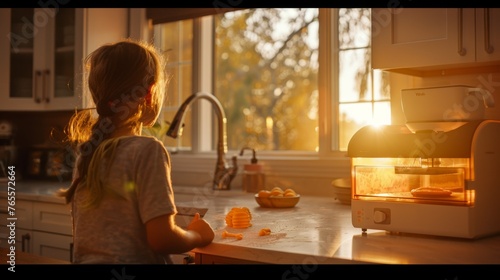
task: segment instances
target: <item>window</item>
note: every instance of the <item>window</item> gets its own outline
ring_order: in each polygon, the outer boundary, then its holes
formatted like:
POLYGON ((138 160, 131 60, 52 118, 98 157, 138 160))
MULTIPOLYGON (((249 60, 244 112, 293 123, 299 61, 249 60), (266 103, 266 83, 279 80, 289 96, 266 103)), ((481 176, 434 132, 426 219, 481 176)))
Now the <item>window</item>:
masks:
MULTIPOLYGON (((370 123, 390 124, 390 106, 388 82, 382 71, 372 71, 370 63, 370 9, 288 9, 246 9, 195 19, 154 25, 155 42, 164 52, 168 59, 168 68, 172 77, 162 117, 165 123, 169 122, 182 102, 195 91, 207 91, 216 95, 224 107, 227 119, 227 129, 228 149, 236 151, 246 146, 271 153, 288 154, 328 154, 346 151, 350 137, 361 127, 370 123)), ((214 114, 212 108, 192 104, 194 115, 186 114, 184 134, 177 139, 162 138, 170 150, 210 151, 215 147, 214 136, 206 137, 212 130, 201 124, 214 114)))
MULTIPOLYGON (((169 122, 174 116, 181 103, 192 93, 192 71, 193 49, 193 20, 185 20, 175 22, 162 24, 155 26, 155 43, 161 50, 167 61, 167 69, 170 80, 160 122, 162 128, 166 128, 169 122)), ((167 147, 191 147, 191 130, 187 129, 183 131, 183 136, 177 139, 173 139, 164 135, 166 129, 162 129, 160 137, 167 147)), ((191 127, 191 116, 187 114, 184 120, 186 127, 191 127)))
POLYGON ((318 47, 319 42, 318 23, 318 9, 269 9, 243 10, 227 13, 222 16, 215 17, 214 80, 214 92, 226 109, 228 120, 228 148, 237 150, 243 146, 253 147, 258 150, 301 151, 317 151, 319 147, 318 128, 318 47))
POLYGON ((369 124, 389 124, 391 119, 390 97, 389 84, 387 73, 371 69, 371 54, 370 50, 371 42, 371 9, 338 9, 338 72, 333 74, 338 74, 338 98, 339 124, 338 128, 339 134, 339 150, 346 150, 349 141, 353 134, 363 126, 369 124))

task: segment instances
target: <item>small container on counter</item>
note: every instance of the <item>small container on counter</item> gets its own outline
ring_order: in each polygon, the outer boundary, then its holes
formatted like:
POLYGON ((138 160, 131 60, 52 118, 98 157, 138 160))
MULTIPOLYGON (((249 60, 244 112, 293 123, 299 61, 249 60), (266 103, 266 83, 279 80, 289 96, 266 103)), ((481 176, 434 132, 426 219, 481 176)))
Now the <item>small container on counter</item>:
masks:
POLYGON ((243 169, 242 184, 242 189, 247 192, 254 193, 265 189, 265 174, 263 173, 263 169, 261 164, 259 164, 256 155, 255 149, 245 147, 240 150, 240 156, 244 154, 244 150, 248 149, 253 151, 251 162, 250 164, 245 164, 243 169))

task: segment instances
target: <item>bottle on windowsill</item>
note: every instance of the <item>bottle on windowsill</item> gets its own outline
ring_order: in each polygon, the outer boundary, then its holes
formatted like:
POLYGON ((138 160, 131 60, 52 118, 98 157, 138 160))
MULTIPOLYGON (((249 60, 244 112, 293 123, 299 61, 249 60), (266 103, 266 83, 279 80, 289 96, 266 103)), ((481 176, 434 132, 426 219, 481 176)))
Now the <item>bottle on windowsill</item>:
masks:
POLYGON ((246 149, 252 150, 253 154, 250 164, 245 164, 243 169, 242 184, 242 190, 251 193, 256 193, 260 191, 265 189, 265 174, 263 173, 263 169, 261 164, 259 164, 256 155, 255 149, 247 147, 243 147, 240 152, 241 157, 246 149))

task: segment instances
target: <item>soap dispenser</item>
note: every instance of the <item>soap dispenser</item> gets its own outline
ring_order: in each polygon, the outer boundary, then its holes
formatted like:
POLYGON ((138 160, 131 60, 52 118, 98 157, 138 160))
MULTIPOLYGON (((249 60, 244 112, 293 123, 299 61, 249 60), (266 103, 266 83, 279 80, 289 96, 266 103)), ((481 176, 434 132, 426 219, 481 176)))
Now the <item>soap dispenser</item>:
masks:
POLYGON ((243 191, 256 193, 260 191, 265 189, 265 175, 262 170, 262 165, 258 163, 258 161, 256 157, 256 153, 254 149, 247 147, 243 147, 240 152, 240 156, 242 156, 245 150, 252 150, 252 158, 250 164, 245 164, 243 170, 242 187, 243 191))

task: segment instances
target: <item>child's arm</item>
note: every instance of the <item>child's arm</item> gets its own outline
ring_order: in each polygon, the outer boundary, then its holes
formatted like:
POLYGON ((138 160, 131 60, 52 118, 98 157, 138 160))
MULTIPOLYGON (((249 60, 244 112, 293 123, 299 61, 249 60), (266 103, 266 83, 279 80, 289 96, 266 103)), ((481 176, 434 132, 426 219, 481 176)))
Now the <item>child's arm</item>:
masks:
POLYGON ((205 220, 201 219, 199 214, 197 213, 186 230, 183 229, 175 224, 174 214, 170 215, 163 215, 152 219, 146 223, 147 237, 150 247, 156 252, 160 254, 178 254, 187 252, 197 247, 202 247, 211 243, 214 238, 214 232, 210 225, 205 220))

